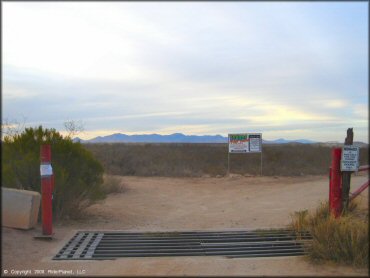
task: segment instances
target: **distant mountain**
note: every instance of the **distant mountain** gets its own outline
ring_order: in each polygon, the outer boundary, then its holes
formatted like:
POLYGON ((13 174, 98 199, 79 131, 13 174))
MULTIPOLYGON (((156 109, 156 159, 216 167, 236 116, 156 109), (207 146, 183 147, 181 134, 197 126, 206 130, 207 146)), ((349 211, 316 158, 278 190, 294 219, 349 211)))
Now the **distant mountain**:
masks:
POLYGON ((190 135, 185 135, 180 133, 176 133, 169 135, 150 134, 138 135, 129 135, 117 133, 118 134, 114 134, 106 136, 99 136, 95 138, 88 140, 82 140, 79 138, 75 138, 74 141, 79 141, 82 143, 136 143, 227 143, 227 138, 220 135, 206 135, 202 136, 190 135))
MULTIPOLYGON (((181 133, 176 133, 168 135, 151 134, 135 135, 129 135, 118 133, 106 136, 99 136, 95 138, 88 140, 83 140, 77 137, 73 139, 74 142, 78 141, 82 143, 227 143, 229 138, 219 135, 205 135, 201 136, 193 135, 185 135, 181 133)), ((305 139, 289 140, 281 138, 274 140, 263 140, 263 144, 284 144, 291 143, 312 144, 317 142, 310 140, 305 139)))
POLYGON ((316 143, 318 142, 306 139, 288 140, 287 139, 279 138, 280 139, 272 140, 263 140, 263 143, 268 144, 282 144, 293 143, 310 144, 316 143))
POLYGON ((78 137, 76 137, 71 140, 74 142, 81 142, 81 143, 85 141, 85 140, 82 139, 78 137))

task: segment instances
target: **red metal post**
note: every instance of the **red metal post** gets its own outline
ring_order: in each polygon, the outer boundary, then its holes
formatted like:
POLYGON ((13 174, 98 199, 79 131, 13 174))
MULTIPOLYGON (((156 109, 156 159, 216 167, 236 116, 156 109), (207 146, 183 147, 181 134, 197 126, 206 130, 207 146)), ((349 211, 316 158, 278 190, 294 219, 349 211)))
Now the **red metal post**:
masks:
POLYGON ((51 164, 51 145, 42 145, 40 150, 41 166, 40 164, 41 180, 42 206, 42 227, 43 235, 52 235, 52 194, 53 180, 51 164))
POLYGON ((340 164, 342 148, 334 148, 332 151, 332 161, 330 178, 330 182, 329 187, 330 185, 329 196, 329 203, 330 213, 336 218, 340 216, 342 209, 342 198, 341 177, 340 164))
POLYGON ((332 172, 332 168, 330 166, 329 171, 329 206, 332 202, 332 189, 331 191, 332 185, 332 181, 331 176, 332 172))

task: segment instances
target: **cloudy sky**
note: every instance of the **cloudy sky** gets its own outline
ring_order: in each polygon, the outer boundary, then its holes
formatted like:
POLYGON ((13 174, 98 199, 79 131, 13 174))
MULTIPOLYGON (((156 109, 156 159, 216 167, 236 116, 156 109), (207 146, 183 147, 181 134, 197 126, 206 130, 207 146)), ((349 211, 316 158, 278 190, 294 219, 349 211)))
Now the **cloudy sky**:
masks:
POLYGON ((354 127, 355 141, 368 142, 368 2, 261 2, 138 2, 134 3, 126 2, 2 2, 2 120, 25 121, 27 126, 41 125, 63 131, 65 121, 82 121, 85 131, 79 136, 85 139, 114 133, 137 134, 168 134, 179 132, 191 135, 210 135, 243 132, 262 132, 264 139, 296 139, 303 138, 321 141, 343 141, 348 127, 354 127))

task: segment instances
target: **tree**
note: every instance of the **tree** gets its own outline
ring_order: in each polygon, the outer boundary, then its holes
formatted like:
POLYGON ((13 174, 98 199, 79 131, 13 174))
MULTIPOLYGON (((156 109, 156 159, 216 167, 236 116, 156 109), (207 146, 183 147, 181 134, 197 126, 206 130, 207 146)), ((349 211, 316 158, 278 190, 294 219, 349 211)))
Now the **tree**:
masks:
POLYGON ((7 118, 6 118, 2 121, 1 126, 2 138, 6 136, 11 137, 15 136, 15 135, 19 134, 24 130, 25 126, 26 119, 23 115, 22 122, 20 122, 16 120, 10 120, 7 118))
POLYGON ((52 149, 52 162, 53 172, 55 176, 55 182, 53 202, 53 208, 54 214, 58 217, 62 217, 67 216, 71 217, 76 216, 85 208, 97 200, 104 198, 105 194, 102 188, 103 178, 103 166, 94 158, 92 154, 79 143, 73 143, 70 137, 64 137, 54 129, 44 129, 40 126, 37 128, 26 128, 22 133, 4 137, 2 144, 2 174, 3 172, 2 185, 8 187, 36 191, 40 192, 40 148, 41 144, 50 144, 52 149))
POLYGON ((65 122, 64 121, 64 125, 66 132, 67 130, 68 135, 67 136, 68 138, 73 139, 72 137, 73 137, 78 134, 84 131, 84 123, 83 125, 82 121, 76 121, 70 120, 65 122))

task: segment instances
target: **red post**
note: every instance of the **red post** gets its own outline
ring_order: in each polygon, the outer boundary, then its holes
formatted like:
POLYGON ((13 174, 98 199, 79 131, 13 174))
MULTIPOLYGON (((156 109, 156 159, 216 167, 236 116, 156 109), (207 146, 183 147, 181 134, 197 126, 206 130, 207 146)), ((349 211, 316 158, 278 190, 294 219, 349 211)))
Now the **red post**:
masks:
POLYGON ((42 145, 40 150, 41 166, 40 164, 41 182, 42 204, 42 227, 43 235, 52 235, 52 198, 53 176, 51 164, 51 145, 42 145))
POLYGON ((329 171, 329 207, 332 202, 332 189, 331 191, 332 185, 332 181, 331 176, 332 172, 332 168, 330 166, 329 171))
POLYGON ((334 148, 332 151, 332 161, 330 177, 329 192, 329 205, 330 213, 336 218, 340 216, 342 209, 342 199, 341 176, 340 165, 342 148, 334 148))

